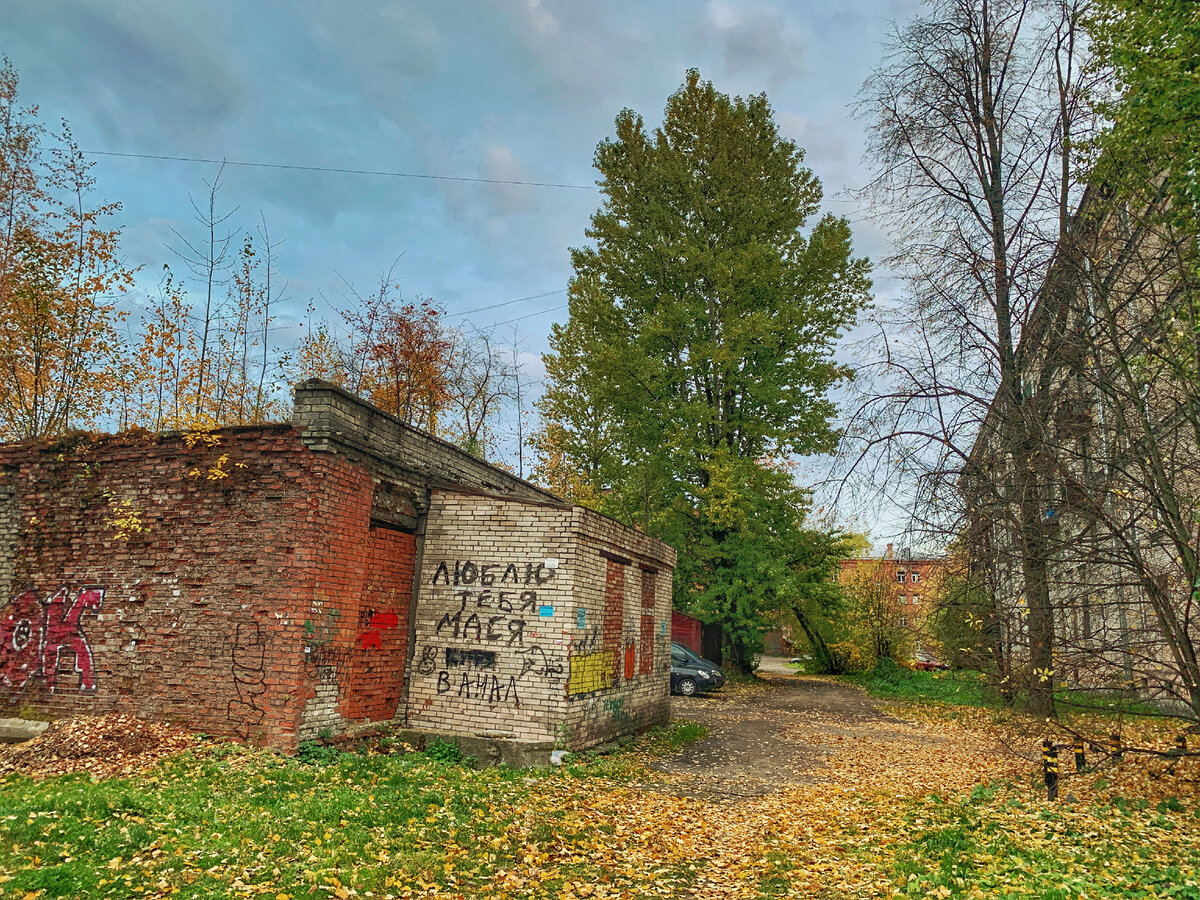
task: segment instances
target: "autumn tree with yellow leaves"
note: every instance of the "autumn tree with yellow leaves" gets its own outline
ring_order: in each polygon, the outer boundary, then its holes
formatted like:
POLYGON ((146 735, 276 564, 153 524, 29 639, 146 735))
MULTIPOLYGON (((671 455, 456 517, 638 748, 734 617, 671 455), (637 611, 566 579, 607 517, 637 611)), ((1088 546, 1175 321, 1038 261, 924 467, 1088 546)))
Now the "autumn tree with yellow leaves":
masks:
POLYGON ((50 436, 91 425, 108 413, 115 379, 114 365, 119 345, 117 326, 121 318, 114 299, 132 284, 133 272, 117 258, 119 229, 106 226, 120 206, 114 203, 93 204, 94 179, 66 125, 53 134, 39 120, 37 106, 19 106, 17 73, 6 58, 0 68, 0 436, 10 439, 50 436))

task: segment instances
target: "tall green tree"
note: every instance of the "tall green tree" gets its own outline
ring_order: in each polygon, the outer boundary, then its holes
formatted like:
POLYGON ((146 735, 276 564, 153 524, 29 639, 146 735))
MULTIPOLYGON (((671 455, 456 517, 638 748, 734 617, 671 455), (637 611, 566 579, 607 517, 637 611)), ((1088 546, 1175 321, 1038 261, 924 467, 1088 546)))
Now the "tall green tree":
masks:
POLYGON ((639 115, 626 109, 616 118, 616 137, 599 144, 595 158, 605 199, 586 233, 593 244, 574 250, 569 323, 552 331, 540 448, 545 462, 580 500, 666 539, 679 550, 675 603, 723 626, 727 663, 746 669, 761 646, 764 609, 779 606, 790 552, 802 531, 805 501, 784 462, 794 454, 829 452, 837 443, 830 389, 851 374, 833 358, 834 343, 868 301, 869 265, 852 254, 849 223, 828 214, 806 229, 822 198, 820 182, 802 163, 804 151, 780 135, 765 95, 730 98, 691 69, 682 87, 669 98, 662 126, 650 132, 639 115))
POLYGON ((1168 194, 1174 214, 1195 226, 1200 215, 1200 5, 1190 0, 1159 0, 1153 4, 1130 0, 1094 0, 1087 24, 1098 63, 1113 80, 1100 105, 1110 124, 1095 144, 1104 151, 1098 174, 1114 190, 1149 201, 1159 191, 1168 194))

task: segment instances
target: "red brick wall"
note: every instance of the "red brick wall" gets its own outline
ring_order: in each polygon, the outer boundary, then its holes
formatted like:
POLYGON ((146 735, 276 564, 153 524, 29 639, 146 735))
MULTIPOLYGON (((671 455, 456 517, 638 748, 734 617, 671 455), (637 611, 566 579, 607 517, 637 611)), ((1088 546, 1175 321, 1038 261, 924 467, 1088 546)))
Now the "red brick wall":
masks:
POLYGON ((628 563, 606 558, 604 618, 602 623, 603 633, 603 649, 612 653, 614 664, 614 678, 619 679, 622 673, 619 651, 622 645, 625 580, 625 573, 628 563))
POLYGON ((369 527, 373 484, 368 470, 332 455, 308 451, 291 428, 280 426, 222 431, 215 446, 144 435, 104 437, 51 446, 23 444, 0 447, 0 643, 0 715, 27 707, 53 716, 122 711, 173 721, 207 732, 286 749, 295 747, 298 730, 324 688, 346 720, 392 718, 400 695, 412 564, 411 536, 369 527), (359 636, 378 632, 378 645, 359 636))
POLYGON ((402 696, 408 634, 407 621, 411 598, 415 547, 413 535, 381 527, 372 527, 370 531, 366 585, 359 598, 354 650, 359 651, 353 656, 342 691, 339 711, 346 719, 374 721, 390 719, 395 715, 402 696))

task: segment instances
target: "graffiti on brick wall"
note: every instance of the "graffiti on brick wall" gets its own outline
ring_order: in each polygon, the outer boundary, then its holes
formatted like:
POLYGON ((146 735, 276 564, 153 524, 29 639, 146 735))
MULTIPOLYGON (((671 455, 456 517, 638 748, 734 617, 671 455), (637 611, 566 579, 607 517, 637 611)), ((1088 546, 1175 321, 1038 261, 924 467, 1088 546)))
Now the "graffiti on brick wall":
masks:
POLYGON ((48 599, 42 600, 34 590, 25 590, 6 606, 0 619, 0 683, 20 691, 30 679, 41 678, 48 692, 54 693, 64 651, 74 657, 74 672, 79 676, 79 690, 83 692, 96 690, 94 658, 81 622, 84 612, 100 610, 105 593, 104 587, 88 586, 79 590, 69 602, 70 590, 63 586, 48 599))
POLYGON ((577 632, 571 639, 568 652, 568 668, 567 698, 572 699, 614 688, 623 681, 654 674, 656 658, 666 658, 662 639, 656 639, 654 614, 656 569, 641 568, 639 614, 635 630, 625 619, 631 605, 627 589, 632 579, 627 576, 631 561, 605 554, 603 605, 599 622, 585 629, 589 616, 581 607, 577 612, 577 632))
POLYGON ((569 672, 567 688, 567 697, 575 697, 607 689, 614 684, 614 672, 616 655, 614 651, 602 650, 591 653, 572 655, 569 659, 569 672))
POLYGON ((435 630, 436 636, 460 640, 468 640, 476 643, 504 641, 505 646, 523 645, 525 629, 527 624, 525 619, 505 616, 481 616, 475 612, 464 617, 464 609, 454 613, 445 613, 438 621, 435 630))
POLYGON ((603 709, 609 716, 612 721, 619 723, 626 723, 630 721, 630 713, 625 709, 626 701, 625 697, 607 699, 603 703, 603 709))
POLYGON ((262 628, 257 623, 243 623, 237 625, 233 636, 231 657, 232 661, 231 671, 236 697, 227 705, 227 717, 234 725, 234 731, 244 740, 248 739, 253 728, 263 723, 266 712, 261 699, 266 690, 265 675, 266 641, 262 628))
POLYGON ((356 646, 362 650, 383 648, 381 631, 394 630, 398 627, 399 621, 398 614, 391 612, 379 612, 369 609, 360 616, 360 632, 356 640, 356 646))
POLYGON ((517 677, 522 679, 528 674, 552 681, 561 678, 564 670, 563 664, 558 662, 540 646, 533 645, 525 649, 516 651, 523 661, 521 671, 517 677))
POLYGON ((341 611, 334 606, 322 615, 321 605, 314 605, 310 611, 312 617, 306 620, 304 624, 305 645, 304 652, 320 665, 325 663, 317 658, 324 652, 331 649, 341 627, 340 621, 341 611))
POLYGON ((600 635, 600 628, 592 628, 592 629, 578 633, 571 638, 570 647, 570 655, 586 655, 592 653, 599 647, 600 635))
MULTIPOLYGON (((444 648, 444 667, 446 671, 457 668, 494 669, 496 665, 496 652, 474 649, 444 648)), ((421 648, 416 666, 417 672, 422 675, 432 675, 442 666, 440 654, 443 649, 435 645, 428 645, 421 648)))
POLYGON ((458 677, 453 679, 450 672, 443 670, 438 673, 436 690, 439 695, 450 693, 456 686, 456 696, 461 699, 476 700, 490 705, 503 704, 510 704, 515 708, 521 708, 516 676, 508 676, 507 681, 503 683, 497 675, 485 672, 472 673, 466 672, 456 673, 458 677))
POLYGON ((547 566, 543 563, 526 563, 522 566, 516 563, 502 564, 478 564, 469 560, 463 561, 455 560, 452 570, 447 560, 440 562, 429 582, 433 585, 455 586, 479 584, 485 587, 509 584, 516 585, 545 584, 555 578, 556 569, 547 566))
POLYGON ((502 704, 520 708, 518 681, 529 678, 554 680, 562 678, 566 665, 542 647, 527 641, 531 624, 544 614, 538 590, 556 577, 556 569, 542 562, 486 564, 470 560, 440 561, 429 580, 431 586, 452 587, 454 604, 433 623, 433 642, 418 649, 414 656, 416 673, 436 678, 436 693, 493 705, 502 704), (496 673, 504 653, 511 653, 507 670, 511 674, 519 663, 519 673, 505 675, 496 673))

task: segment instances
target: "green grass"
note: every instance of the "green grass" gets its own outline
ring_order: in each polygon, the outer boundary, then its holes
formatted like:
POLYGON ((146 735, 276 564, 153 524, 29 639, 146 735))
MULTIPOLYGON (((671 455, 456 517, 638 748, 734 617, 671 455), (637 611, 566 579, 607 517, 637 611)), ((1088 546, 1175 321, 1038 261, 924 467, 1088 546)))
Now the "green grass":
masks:
POLYGON ((1021 896, 1066 900, 1082 897, 1165 897, 1200 900, 1200 884, 1196 880, 1200 849, 1194 837, 1183 838, 1178 829, 1192 829, 1195 815, 1176 802, 1169 813, 1146 809, 1044 803, 1019 786, 1006 784, 977 789, 970 797, 949 801, 931 797, 911 801, 898 829, 906 837, 892 849, 892 872, 903 896, 936 897, 1002 896, 1014 890, 1021 896))
POLYGON ((987 695, 985 681, 978 672, 966 670, 926 671, 913 671, 889 662, 878 666, 870 672, 853 675, 840 676, 841 680, 862 686, 870 695, 884 699, 911 701, 930 701, 952 705, 980 707, 990 707, 995 705, 987 695))
MULTIPOLYGON (((99 781, 77 774, 38 781, 15 775, 0 779, 0 892, 5 897, 41 892, 38 897, 123 898, 177 891, 181 897, 230 897, 285 892, 291 897, 342 897, 349 890, 383 896, 393 885, 421 880, 471 895, 471 886, 489 883, 540 843, 555 844, 579 836, 557 821, 564 813, 545 800, 572 778, 601 779, 645 774, 643 760, 703 736, 703 727, 681 722, 649 732, 629 747, 608 757, 577 756, 570 770, 474 770, 432 752, 396 755, 306 752, 306 758, 287 758, 231 745, 214 745, 170 758, 154 770, 131 778, 99 781)), ((581 862, 579 877, 600 877, 596 865, 581 862)))

